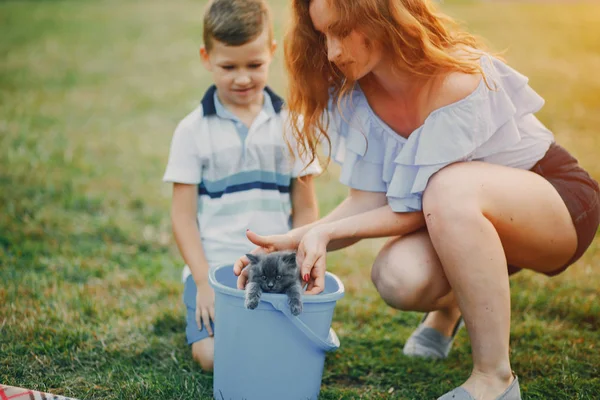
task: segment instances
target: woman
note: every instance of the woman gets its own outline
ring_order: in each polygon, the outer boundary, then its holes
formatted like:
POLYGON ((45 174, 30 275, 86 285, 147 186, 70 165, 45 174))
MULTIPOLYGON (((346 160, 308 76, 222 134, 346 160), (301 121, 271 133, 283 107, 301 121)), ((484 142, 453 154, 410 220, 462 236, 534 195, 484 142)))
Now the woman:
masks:
MULTIPOLYGON (((427 312, 426 317, 407 342, 404 350, 407 355, 445 357, 463 317, 471 340, 474 369, 465 383, 440 399, 521 399, 519 385, 509 360, 510 299, 508 275, 523 267, 547 275, 558 275, 581 256, 592 241, 600 221, 599 189, 597 184, 562 147, 555 144, 553 134, 532 115, 542 107, 544 100, 527 85, 528 79, 484 51, 475 38, 457 28, 448 17, 438 14, 428 0, 293 0, 293 25, 286 39, 286 62, 290 78, 289 106, 296 138, 313 158, 319 141, 328 142, 331 156, 342 165, 341 182, 351 187, 349 195, 334 211, 317 222, 284 235, 262 237, 248 231, 248 238, 263 251, 297 249, 303 277, 311 294, 323 291, 327 251, 345 247, 363 238, 390 237, 378 255, 372 269, 372 279, 381 297, 393 308, 427 312)), ((243 257, 233 266, 243 289, 247 259, 243 257)))

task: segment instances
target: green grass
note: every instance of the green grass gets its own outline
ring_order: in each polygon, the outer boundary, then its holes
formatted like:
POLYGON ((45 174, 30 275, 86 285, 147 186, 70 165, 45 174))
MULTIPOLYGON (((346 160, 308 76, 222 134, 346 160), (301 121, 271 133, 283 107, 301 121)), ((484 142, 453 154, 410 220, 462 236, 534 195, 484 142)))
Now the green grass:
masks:
MULTIPOLYGON (((200 44, 202 1, 168 1, 136 1, 3 1, 0 7, 0 249, 0 382, 86 399, 209 399, 213 377, 192 363, 185 339, 180 277, 182 263, 171 238, 169 218, 170 186, 160 183, 175 123, 196 105, 209 81, 196 56, 200 44)), ((443 7, 499 49, 509 48, 505 58, 530 78, 533 86, 548 102, 539 116, 597 180, 600 176, 600 112, 600 4, 489 3, 458 2, 443 7)), ((468 337, 464 331, 459 334, 455 350, 447 361, 439 363, 406 359, 401 354, 402 344, 421 316, 392 310, 379 299, 369 279, 369 267, 381 241, 368 241, 330 256, 329 265, 344 280, 348 295, 337 305, 334 326, 342 340, 341 350, 327 356, 321 399, 432 399, 464 381, 471 367, 468 337)), ((526 399, 594 399, 600 397, 600 242, 598 238, 583 259, 561 276, 552 279, 526 272, 512 279, 512 361, 526 399)), ((344 196, 346 189, 336 182, 336 166, 318 180, 321 213, 329 212, 344 196)), ((272 87, 284 91, 281 50, 272 69, 272 87)), ((272 1, 278 21, 285 21, 285 1, 272 1)), ((280 37, 284 23, 278 22, 276 33, 280 37)))

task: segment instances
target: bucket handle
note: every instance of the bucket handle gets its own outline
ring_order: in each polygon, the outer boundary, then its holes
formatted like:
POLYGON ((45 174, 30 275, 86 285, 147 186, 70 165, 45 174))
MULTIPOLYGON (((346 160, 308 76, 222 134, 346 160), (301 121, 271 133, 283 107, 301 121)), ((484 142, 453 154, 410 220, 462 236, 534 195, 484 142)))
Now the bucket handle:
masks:
POLYGON ((266 300, 262 300, 268 302, 276 309, 284 314, 292 323, 300 331, 320 349, 327 352, 335 350, 339 348, 340 342, 338 337, 334 330, 330 328, 328 336, 325 340, 320 337, 307 325, 298 317, 291 314, 287 301, 282 299, 266 300))

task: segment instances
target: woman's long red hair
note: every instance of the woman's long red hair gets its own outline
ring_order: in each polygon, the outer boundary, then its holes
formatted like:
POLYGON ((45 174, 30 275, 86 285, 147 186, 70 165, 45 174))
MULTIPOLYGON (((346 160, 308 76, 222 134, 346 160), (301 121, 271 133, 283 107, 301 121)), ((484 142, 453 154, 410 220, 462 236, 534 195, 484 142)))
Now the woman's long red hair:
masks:
MULTIPOLYGON (((430 0, 327 0, 339 19, 332 28, 341 36, 357 29, 372 42, 383 44, 392 54, 398 70, 420 76, 429 76, 451 72, 461 72, 471 74, 484 74, 479 63, 482 45, 476 37, 460 29, 454 20, 447 16, 437 12, 430 0), (459 58, 457 50, 465 50, 459 58)), ((292 132, 299 145, 300 153, 313 161, 317 155, 317 145, 323 139, 330 143, 327 133, 328 119, 323 118, 331 95, 336 102, 353 89, 354 82, 348 80, 335 65, 329 62, 323 34, 314 29, 309 13, 310 0, 292 0, 291 24, 286 34, 284 48, 289 90, 287 104, 290 113, 292 132)))

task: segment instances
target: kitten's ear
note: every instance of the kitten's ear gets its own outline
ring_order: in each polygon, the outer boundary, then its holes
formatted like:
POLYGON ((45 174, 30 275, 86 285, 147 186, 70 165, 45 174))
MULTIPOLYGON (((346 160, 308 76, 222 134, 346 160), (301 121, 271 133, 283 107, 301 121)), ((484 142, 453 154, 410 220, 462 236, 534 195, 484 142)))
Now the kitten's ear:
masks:
POLYGON ((255 255, 247 253, 246 256, 250 261, 253 264, 257 264, 259 262, 259 258, 255 255))
POLYGON ((287 264, 296 266, 296 252, 290 252, 292 253, 285 254, 282 258, 282 260, 287 264))

